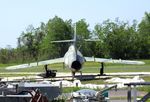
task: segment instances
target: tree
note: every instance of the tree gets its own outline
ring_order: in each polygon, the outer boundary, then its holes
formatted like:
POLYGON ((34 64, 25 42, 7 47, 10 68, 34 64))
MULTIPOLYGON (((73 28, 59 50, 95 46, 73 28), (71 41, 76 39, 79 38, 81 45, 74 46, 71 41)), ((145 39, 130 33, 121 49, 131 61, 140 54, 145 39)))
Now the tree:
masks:
POLYGON ((33 40, 34 38, 33 43, 33 56, 34 58, 37 62, 38 65, 39 55, 40 51, 42 42, 44 37, 45 37, 44 23, 41 23, 41 27, 35 29, 34 36, 33 40))
POLYGON ((46 25, 46 35, 43 40, 42 46, 43 52, 45 52, 47 54, 47 58, 51 59, 50 58, 60 57, 64 56, 64 55, 68 48, 68 43, 64 44, 65 43, 51 43, 51 41, 61 40, 65 40, 72 39, 72 34, 73 36, 72 30, 72 26, 71 22, 72 22, 71 20, 65 21, 64 21, 60 18, 56 16, 52 19, 50 19, 46 25))
POLYGON ((140 46, 139 54, 141 58, 150 58, 150 13, 145 12, 145 15, 141 22, 140 22, 138 31, 139 35, 139 39, 140 38, 139 40, 140 44, 139 42, 140 46))
POLYGON ((105 30, 105 26, 104 28, 102 24, 96 24, 94 28, 93 33, 95 35, 92 35, 96 37, 100 40, 98 41, 96 41, 95 47, 93 44, 94 49, 93 47, 93 54, 95 54, 95 56, 101 57, 105 57, 105 58, 109 57, 109 50, 107 45, 106 42, 107 35, 105 34, 107 34, 105 30))
POLYGON ((89 45, 90 47, 91 43, 87 42, 84 41, 84 39, 89 39, 90 38, 90 34, 91 34, 90 30, 88 29, 89 25, 85 20, 86 19, 83 19, 79 20, 77 23, 76 21, 76 26, 77 40, 78 38, 80 42, 77 44, 80 48, 81 46, 81 53, 82 51, 83 55, 86 55, 91 56, 92 54, 91 55, 92 49, 89 49, 89 45))
POLYGON ((99 52, 105 52, 103 53, 99 53, 101 54, 105 57, 118 58, 127 59, 131 58, 132 59, 137 57, 136 53, 135 55, 134 53, 137 51, 137 47, 133 44, 136 44, 137 39, 136 26, 137 25, 136 22, 131 26, 130 27, 128 22, 126 22, 120 21, 117 17, 115 21, 106 20, 101 24, 95 26, 95 33, 98 33, 98 36, 101 41, 102 42, 98 42, 101 48, 100 48, 99 52))
POLYGON ((34 43, 34 37, 33 33, 34 31, 34 27, 31 25, 30 24, 26 30, 26 34, 24 31, 22 34, 19 39, 20 41, 17 42, 21 43, 17 45, 22 46, 23 50, 27 52, 27 56, 26 54, 27 57, 26 57, 28 61, 28 62, 32 61, 34 50, 33 41, 34 43))

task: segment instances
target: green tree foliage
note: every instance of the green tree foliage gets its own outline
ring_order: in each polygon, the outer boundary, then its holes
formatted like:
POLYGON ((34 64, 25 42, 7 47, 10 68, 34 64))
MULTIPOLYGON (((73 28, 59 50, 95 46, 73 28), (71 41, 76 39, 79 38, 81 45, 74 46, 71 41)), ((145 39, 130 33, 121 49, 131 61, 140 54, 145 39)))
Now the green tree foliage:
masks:
POLYGON ((6 48, 1 48, 0 51, 0 63, 6 64, 10 63, 14 63, 16 59, 16 54, 15 49, 11 48, 11 46, 9 45, 7 45, 6 48))
POLYGON ((8 56, 7 51, 6 49, 1 49, 0 52, 0 62, 4 64, 6 64, 8 60, 8 56))
POLYGON ((143 58, 150 58, 150 13, 148 13, 146 12, 144 17, 139 25, 138 34, 139 32, 139 42, 140 46, 138 47, 140 47, 139 54, 140 56, 138 57, 143 58))
POLYGON ((95 27, 94 32, 95 33, 97 34, 100 40, 101 41, 97 43, 99 51, 98 55, 100 55, 106 57, 117 58, 130 59, 137 58, 137 48, 136 46, 138 37, 137 36, 136 28, 137 26, 136 21, 133 22, 133 25, 129 26, 129 23, 127 22, 120 21, 117 17, 115 21, 110 21, 109 19, 105 21, 101 24, 97 24, 95 27))
POLYGON ((100 57, 105 57, 105 58, 109 57, 109 51, 107 43, 106 45, 107 32, 106 34, 107 31, 105 27, 104 28, 103 24, 96 24, 94 28, 93 33, 94 35, 92 36, 98 37, 99 41, 98 40, 95 44, 95 47, 93 44, 94 49, 93 47, 93 55, 100 57))
POLYGON ((89 29, 88 30, 89 24, 84 20, 86 19, 82 19, 77 22, 76 23, 76 28, 77 38, 79 42, 78 45, 79 48, 82 48, 80 49, 83 54, 86 55, 90 56, 91 54, 92 49, 89 49, 89 47, 91 44, 92 43, 85 42, 84 39, 89 39, 91 33, 89 29))
POLYGON ((33 36, 34 31, 34 27, 31 25, 30 24, 26 30, 26 32, 23 32, 21 36, 21 42, 19 42, 23 44, 20 46, 24 46, 22 47, 26 49, 24 50, 28 53, 28 57, 25 58, 29 58, 26 60, 31 61, 31 59, 32 59, 35 52, 33 51, 35 51, 34 46, 34 34, 33 36))
POLYGON ((25 31, 27 32, 22 32, 21 36, 18 38, 18 51, 22 52, 23 61, 23 63, 25 59, 29 61, 38 61, 39 52, 40 50, 40 46, 42 42, 44 36, 45 36, 44 32, 42 28, 44 25, 45 24, 41 23, 41 27, 35 29, 32 25, 28 26, 27 30, 25 31))
POLYGON ((67 50, 68 49, 68 45, 67 43, 63 44, 65 43, 51 43, 51 41, 64 40, 72 39, 73 34, 72 29, 71 20, 65 21, 60 18, 56 16, 52 19, 50 19, 46 25, 46 35, 43 40, 42 46, 43 52, 46 52, 47 54, 47 58, 49 58, 62 57, 67 50))
POLYGON ((81 40, 84 39, 88 39, 90 36, 90 30, 88 29, 89 25, 85 20, 86 19, 82 19, 77 22, 76 23, 76 31, 78 35, 78 36, 81 40))

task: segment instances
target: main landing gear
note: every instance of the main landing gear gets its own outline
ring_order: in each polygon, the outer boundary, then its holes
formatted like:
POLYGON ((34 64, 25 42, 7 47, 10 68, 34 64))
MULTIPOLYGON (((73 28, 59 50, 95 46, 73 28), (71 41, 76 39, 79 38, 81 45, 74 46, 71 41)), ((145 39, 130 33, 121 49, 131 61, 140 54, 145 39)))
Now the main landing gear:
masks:
MULTIPOLYGON (((73 72, 72 70, 72 81, 74 81, 75 75, 76 72, 73 72)), ((80 74, 82 80, 82 71, 78 71, 80 74)))
POLYGON ((45 70, 45 78, 51 78, 52 76, 52 78, 56 77, 56 74, 57 70, 52 70, 48 69, 48 66, 47 68, 48 65, 46 65, 44 66, 45 70))
POLYGON ((101 68, 98 70, 100 70, 100 74, 101 76, 105 75, 104 72, 104 62, 101 63, 101 68))

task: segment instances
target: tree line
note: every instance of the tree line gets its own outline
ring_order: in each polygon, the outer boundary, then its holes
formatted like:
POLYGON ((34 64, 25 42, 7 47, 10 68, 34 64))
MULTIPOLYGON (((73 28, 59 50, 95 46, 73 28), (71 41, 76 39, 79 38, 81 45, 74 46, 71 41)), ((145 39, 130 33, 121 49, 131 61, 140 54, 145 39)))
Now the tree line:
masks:
POLYGON ((76 25, 77 39, 79 39, 78 43, 77 44, 78 49, 82 52, 84 56, 90 56, 101 57, 110 58, 133 59, 149 59, 150 57, 150 13, 146 12, 145 12, 144 16, 140 23, 139 23, 135 20, 134 19, 132 23, 121 21, 118 17, 114 20, 107 19, 101 23, 97 23, 92 31, 91 29, 90 31, 88 21, 87 23, 85 19, 82 19, 76 22, 77 23, 72 23, 71 19, 67 20, 63 20, 63 19, 57 16, 51 19, 46 23, 41 23, 39 27, 35 28, 34 29, 33 25, 29 25, 26 30, 21 33, 17 40, 17 44, 18 44, 17 48, 12 48, 9 45, 5 48, 0 48, 0 63, 4 63, 2 64, 9 63, 26 63, 43 60, 61 57, 63 57, 65 53, 68 49, 69 43, 51 43, 51 41, 60 40, 65 40, 72 39, 73 37, 75 25, 76 25), (84 39, 98 39, 98 41, 94 42, 85 42, 84 39))

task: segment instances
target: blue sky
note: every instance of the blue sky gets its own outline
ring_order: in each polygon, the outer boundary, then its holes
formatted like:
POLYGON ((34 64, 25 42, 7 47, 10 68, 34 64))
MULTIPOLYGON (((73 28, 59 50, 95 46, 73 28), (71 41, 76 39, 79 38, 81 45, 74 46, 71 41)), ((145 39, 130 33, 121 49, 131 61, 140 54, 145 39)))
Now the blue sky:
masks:
POLYGON ((100 23, 108 18, 113 20, 117 17, 124 21, 128 21, 133 22, 131 21, 135 19, 139 22, 140 22, 145 12, 150 12, 150 0, 0 0, 0 47, 5 49, 6 45, 11 45, 12 47, 16 47, 17 45, 17 39, 23 30, 24 32, 26 28, 26 27, 31 24, 35 27, 39 26, 40 22, 46 22, 51 18, 52 18, 56 15, 64 19, 65 20, 72 19, 74 23, 75 22, 83 18, 87 19, 86 20, 90 25, 90 29, 93 29, 93 27, 96 23, 100 23))

